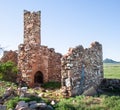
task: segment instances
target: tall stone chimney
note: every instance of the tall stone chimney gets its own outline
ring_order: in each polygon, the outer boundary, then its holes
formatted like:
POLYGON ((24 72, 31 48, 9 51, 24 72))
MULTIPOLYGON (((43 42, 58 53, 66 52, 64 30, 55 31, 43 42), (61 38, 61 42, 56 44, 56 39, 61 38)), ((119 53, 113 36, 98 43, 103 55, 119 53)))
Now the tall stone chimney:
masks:
POLYGON ((41 24, 40 19, 41 21, 40 17, 41 19, 41 12, 40 11, 36 12, 32 12, 32 13, 29 11, 24 10, 24 44, 36 44, 41 45, 41 34, 40 27, 41 29, 41 24))

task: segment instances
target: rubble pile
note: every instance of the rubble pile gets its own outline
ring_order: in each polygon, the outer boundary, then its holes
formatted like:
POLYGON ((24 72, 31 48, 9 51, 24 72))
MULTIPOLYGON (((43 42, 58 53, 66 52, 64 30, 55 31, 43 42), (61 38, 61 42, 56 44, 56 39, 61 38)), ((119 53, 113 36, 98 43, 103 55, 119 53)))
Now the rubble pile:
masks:
MULTIPOLYGON (((0 110, 8 110, 6 104, 5 106, 5 102, 17 96, 17 97, 24 98, 28 97, 28 98, 32 96, 37 97, 41 97, 37 95, 36 96, 33 92, 33 94, 29 93, 27 87, 22 87, 17 90, 14 89, 10 87, 8 88, 7 88, 5 92, 0 98, 0 110)), ((11 110, 53 110, 53 108, 51 105, 55 105, 54 104, 56 103, 53 101, 51 101, 51 103, 52 104, 50 105, 49 105, 42 100, 38 102, 35 100, 33 100, 28 102, 22 101, 18 101, 14 109, 10 108, 8 109, 11 110)))

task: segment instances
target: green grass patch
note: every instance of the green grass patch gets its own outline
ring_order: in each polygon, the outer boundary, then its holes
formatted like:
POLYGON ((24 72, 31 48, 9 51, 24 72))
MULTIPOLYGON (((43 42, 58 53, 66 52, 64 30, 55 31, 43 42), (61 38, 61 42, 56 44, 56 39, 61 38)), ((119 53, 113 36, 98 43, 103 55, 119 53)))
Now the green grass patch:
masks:
POLYGON ((120 108, 120 96, 108 96, 110 97, 106 96, 104 99, 104 102, 103 102, 106 107, 107 110, 119 110, 120 108))
POLYGON ((54 106, 55 110, 119 110, 120 106, 120 96, 111 96, 103 95, 100 97, 93 97, 81 96, 77 96, 73 98, 65 99, 61 100, 59 103, 54 106))
POLYGON ((61 100, 56 106, 55 104, 55 110, 101 110, 105 107, 100 105, 101 102, 96 100, 95 102, 95 99, 92 97, 78 96, 77 96, 73 98, 65 99, 61 100))
MULTIPOLYGON (((88 96, 81 96, 83 95, 79 96, 73 97, 66 99, 62 97, 56 96, 56 93, 60 92, 58 91, 55 92, 55 90, 51 90, 47 92, 44 92, 44 97, 42 98, 36 97, 34 96, 21 98, 17 96, 5 102, 5 105, 7 105, 7 109, 11 108, 14 109, 15 105, 16 107, 17 102, 22 101, 28 102, 31 101, 35 101, 39 102, 43 101, 47 103, 48 104, 50 104, 52 100, 55 100, 57 103, 53 106, 55 110, 119 110, 120 106, 120 96, 114 96, 116 95, 112 93, 112 95, 100 95, 99 97, 95 96, 96 97, 88 96), (56 100, 59 98, 59 101, 56 100)), ((0 91, 1 90, 1 88, 4 92, 5 88, 12 86, 10 85, 15 86, 12 88, 14 88, 17 86, 9 82, 1 81, 2 83, 0 91)), ((46 82, 47 87, 51 87, 51 86, 55 88, 56 86, 55 81, 54 83, 52 82, 53 83, 49 83, 47 84, 46 82), (55 87, 53 86, 55 84, 55 87)), ((36 92, 40 92, 39 90, 36 92)), ((0 92, 1 94, 1 91, 0 92)))
POLYGON ((57 89, 61 87, 61 83, 60 82, 56 82, 52 81, 54 82, 48 82, 43 84, 42 87, 46 89, 57 89))
POLYGON ((0 96, 2 96, 7 88, 12 87, 14 89, 18 88, 17 87, 16 84, 11 82, 0 80, 0 96))
POLYGON ((104 77, 106 78, 119 79, 120 79, 120 63, 113 64, 111 63, 105 63, 104 66, 104 77))

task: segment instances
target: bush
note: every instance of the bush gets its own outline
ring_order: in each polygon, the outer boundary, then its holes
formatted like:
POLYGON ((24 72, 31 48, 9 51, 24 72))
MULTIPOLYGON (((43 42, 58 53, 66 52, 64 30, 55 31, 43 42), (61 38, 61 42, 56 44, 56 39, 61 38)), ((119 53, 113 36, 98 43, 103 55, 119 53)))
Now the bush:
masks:
POLYGON ((5 63, 1 63, 0 66, 0 77, 2 80, 15 82, 16 80, 18 70, 16 65, 15 67, 15 64, 13 62, 9 61, 5 63))

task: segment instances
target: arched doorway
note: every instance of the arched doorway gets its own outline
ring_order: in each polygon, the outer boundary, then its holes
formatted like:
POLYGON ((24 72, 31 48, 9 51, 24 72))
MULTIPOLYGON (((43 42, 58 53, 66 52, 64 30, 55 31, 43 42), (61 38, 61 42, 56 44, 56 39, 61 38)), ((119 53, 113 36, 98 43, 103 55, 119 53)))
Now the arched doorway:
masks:
POLYGON ((43 76, 42 72, 39 71, 35 73, 37 74, 34 75, 34 83, 37 83, 42 84, 43 82, 43 76))

